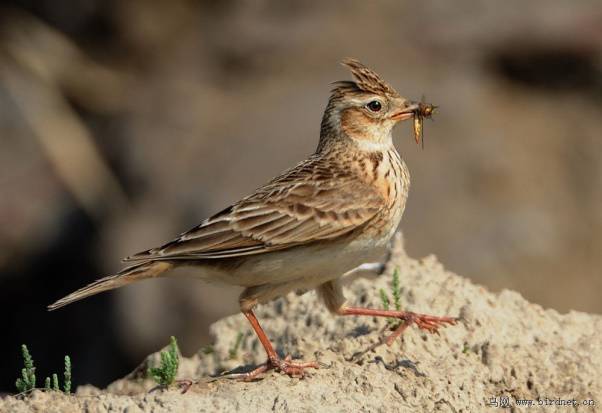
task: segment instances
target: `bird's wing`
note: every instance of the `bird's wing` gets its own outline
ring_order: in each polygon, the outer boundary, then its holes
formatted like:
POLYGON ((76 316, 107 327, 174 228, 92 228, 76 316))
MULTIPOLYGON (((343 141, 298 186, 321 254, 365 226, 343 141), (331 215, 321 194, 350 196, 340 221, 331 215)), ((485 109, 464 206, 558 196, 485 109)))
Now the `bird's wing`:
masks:
POLYGON ((325 166, 320 160, 310 158, 276 178, 247 197, 203 222, 199 225, 163 246, 139 253, 125 259, 125 261, 190 259, 212 259, 265 253, 319 241, 335 239, 360 227, 374 217, 383 207, 385 202, 381 194, 373 188, 350 175, 348 171, 337 171, 325 166))

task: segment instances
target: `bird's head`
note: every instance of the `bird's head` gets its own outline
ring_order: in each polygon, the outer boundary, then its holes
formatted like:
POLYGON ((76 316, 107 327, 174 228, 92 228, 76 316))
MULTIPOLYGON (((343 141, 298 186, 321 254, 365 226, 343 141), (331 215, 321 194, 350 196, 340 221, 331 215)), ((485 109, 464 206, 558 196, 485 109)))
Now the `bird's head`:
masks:
POLYGON ((343 139, 350 139, 368 150, 391 145, 391 133, 393 128, 398 122, 412 118, 419 108, 419 104, 408 100, 402 97, 390 86, 381 79, 379 75, 355 59, 346 59, 341 63, 349 68, 355 80, 336 82, 323 117, 321 128, 320 147, 327 145, 329 141, 343 139))

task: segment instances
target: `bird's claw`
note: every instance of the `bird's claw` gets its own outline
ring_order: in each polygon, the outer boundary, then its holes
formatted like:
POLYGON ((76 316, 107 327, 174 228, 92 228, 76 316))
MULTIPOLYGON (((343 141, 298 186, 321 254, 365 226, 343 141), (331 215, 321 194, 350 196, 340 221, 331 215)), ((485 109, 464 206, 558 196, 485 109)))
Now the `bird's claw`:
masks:
POLYGON ((289 375, 290 377, 294 377, 303 378, 305 373, 305 368, 312 368, 319 369, 321 365, 317 362, 307 362, 293 363, 291 355, 287 355, 284 359, 280 359, 272 360, 268 361, 268 364, 271 364, 271 368, 274 368, 285 374, 289 375))
POLYGON ((223 376, 229 379, 236 379, 244 381, 253 381, 259 378, 264 373, 273 369, 281 372, 295 378, 303 378, 305 375, 305 369, 310 368, 318 369, 322 367, 331 367, 319 362, 292 362, 292 355, 287 355, 284 359, 278 358, 269 358, 267 362, 263 364, 251 371, 246 373, 226 374, 223 376))
POLYGON ((406 312, 401 316, 399 317, 402 321, 395 331, 385 339, 386 344, 390 346, 396 338, 400 336, 410 324, 414 324, 419 328, 428 332, 439 335, 439 328, 448 325, 454 325, 458 322, 458 318, 454 317, 443 317, 420 314, 410 312, 406 312))

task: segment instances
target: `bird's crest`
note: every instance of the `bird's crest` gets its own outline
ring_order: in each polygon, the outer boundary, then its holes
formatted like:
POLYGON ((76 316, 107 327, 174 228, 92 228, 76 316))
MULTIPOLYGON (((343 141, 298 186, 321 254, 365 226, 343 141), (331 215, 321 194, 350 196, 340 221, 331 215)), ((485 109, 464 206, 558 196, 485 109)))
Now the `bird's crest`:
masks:
POLYGON ((351 58, 347 58, 342 61, 343 65, 349 68, 355 79, 355 82, 339 82, 339 85, 343 85, 350 86, 350 84, 354 83, 357 88, 363 91, 379 94, 398 96, 398 94, 394 89, 381 79, 381 78, 378 74, 355 59, 351 58))

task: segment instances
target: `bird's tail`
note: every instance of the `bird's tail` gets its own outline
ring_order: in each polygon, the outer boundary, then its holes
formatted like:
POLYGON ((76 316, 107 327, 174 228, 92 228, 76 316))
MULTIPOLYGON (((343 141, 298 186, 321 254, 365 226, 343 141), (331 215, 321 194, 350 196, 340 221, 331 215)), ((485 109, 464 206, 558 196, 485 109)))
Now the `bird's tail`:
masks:
POLYGON ((149 261, 128 267, 116 274, 102 278, 72 293, 48 306, 48 310, 52 311, 71 303, 101 292, 121 287, 144 279, 156 277, 173 267, 173 263, 162 261, 149 261))

